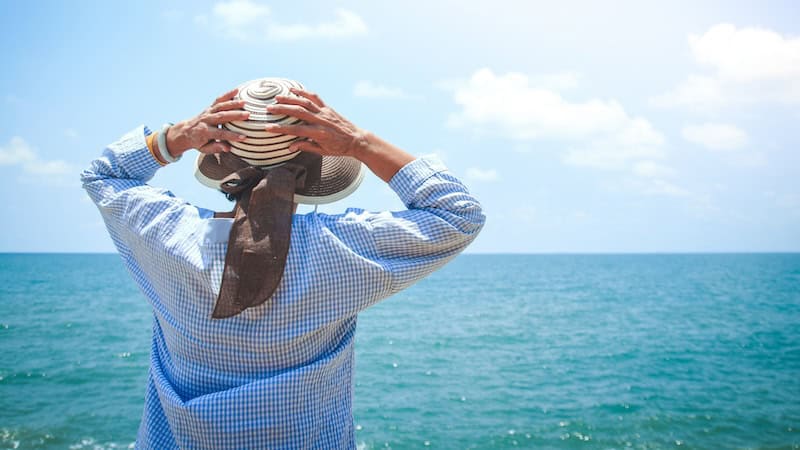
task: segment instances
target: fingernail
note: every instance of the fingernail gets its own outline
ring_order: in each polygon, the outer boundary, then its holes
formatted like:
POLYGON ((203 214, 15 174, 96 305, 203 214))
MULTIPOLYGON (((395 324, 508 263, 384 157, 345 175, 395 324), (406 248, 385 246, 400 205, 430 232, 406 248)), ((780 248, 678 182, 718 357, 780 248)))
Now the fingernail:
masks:
POLYGON ((242 140, 247 139, 247 136, 243 134, 241 134, 237 137, 242 140))

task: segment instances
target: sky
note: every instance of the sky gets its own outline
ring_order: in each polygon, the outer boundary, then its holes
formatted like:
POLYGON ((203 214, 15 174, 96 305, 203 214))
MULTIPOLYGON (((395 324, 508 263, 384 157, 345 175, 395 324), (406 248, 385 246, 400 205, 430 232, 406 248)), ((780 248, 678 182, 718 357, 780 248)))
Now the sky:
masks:
MULTIPOLYGON (((273 2, 257 0, 217 1, 57 2, 0 1, 0 40, 5 53, 0 88, 0 252, 114 252, 98 212, 80 186, 79 173, 105 146, 142 123, 154 128, 193 117, 210 104, 216 96, 245 81, 269 75, 297 79, 351 121, 415 155, 436 154, 482 203, 488 222, 468 253, 583 253, 800 251, 800 11, 795 2, 639 1, 329 1, 273 2)), ((179 163, 165 167, 150 181, 197 205, 218 210, 231 209, 223 196, 200 185, 192 178, 194 154, 187 154, 179 163)), ((404 208, 393 192, 372 174, 354 195, 319 210, 332 214, 353 206, 379 211, 404 208)))

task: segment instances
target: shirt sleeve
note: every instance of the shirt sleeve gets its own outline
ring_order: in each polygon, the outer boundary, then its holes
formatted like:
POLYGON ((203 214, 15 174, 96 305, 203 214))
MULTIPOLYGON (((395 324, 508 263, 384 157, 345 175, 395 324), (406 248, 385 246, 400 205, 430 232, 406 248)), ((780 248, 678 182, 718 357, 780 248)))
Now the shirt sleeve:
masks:
POLYGON ((312 231, 322 237, 313 252, 319 255, 312 263, 326 266, 321 272, 335 274, 335 281, 320 281, 337 305, 343 306, 336 312, 347 315, 357 313, 381 300, 410 286, 440 268, 460 253, 475 239, 486 221, 480 203, 467 189, 437 158, 420 158, 406 165, 390 181, 389 185, 408 208, 401 211, 375 213, 353 208, 338 216, 318 215, 320 226, 312 231), (343 248, 333 257, 327 257, 333 247, 343 248))
POLYGON ((410 163, 400 170, 390 181, 389 185, 397 194, 407 207, 405 211, 379 213, 371 221, 374 235, 376 251, 391 275, 391 294, 405 289, 444 265, 461 252, 475 239, 485 222, 485 216, 478 200, 470 194, 465 185, 458 179, 436 158, 421 158, 410 163))
MULTIPOLYGON (((141 125, 107 147, 99 158, 95 159, 81 174, 82 185, 98 208, 114 243, 123 258, 129 262, 146 252, 157 253, 166 247, 179 248, 183 237, 179 230, 186 230, 187 221, 197 220, 205 212, 176 197, 170 191, 146 185, 161 166, 148 149, 145 140, 150 131, 141 125)), ((193 226, 187 229, 197 229, 193 226)))

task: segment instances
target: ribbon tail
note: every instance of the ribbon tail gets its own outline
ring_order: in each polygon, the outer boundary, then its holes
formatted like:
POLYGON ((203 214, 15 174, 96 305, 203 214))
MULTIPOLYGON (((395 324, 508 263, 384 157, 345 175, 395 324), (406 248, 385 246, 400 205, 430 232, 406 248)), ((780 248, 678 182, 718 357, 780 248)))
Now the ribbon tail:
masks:
POLYGON ((236 209, 236 215, 229 239, 224 272, 220 292, 211 318, 225 318, 234 316, 251 307, 262 305, 272 296, 279 285, 282 278, 288 253, 294 204, 293 200, 297 174, 290 168, 281 167, 268 171, 251 191, 243 195, 236 209))

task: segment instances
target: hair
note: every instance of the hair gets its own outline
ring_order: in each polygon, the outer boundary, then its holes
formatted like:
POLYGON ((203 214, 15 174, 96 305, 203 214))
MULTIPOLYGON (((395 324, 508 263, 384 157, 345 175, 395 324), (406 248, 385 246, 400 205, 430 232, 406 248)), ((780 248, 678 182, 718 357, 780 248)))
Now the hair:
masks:
POLYGON ((228 201, 233 202, 238 202, 240 199, 243 192, 236 194, 227 193, 227 192, 220 190, 221 193, 225 196, 228 201))

